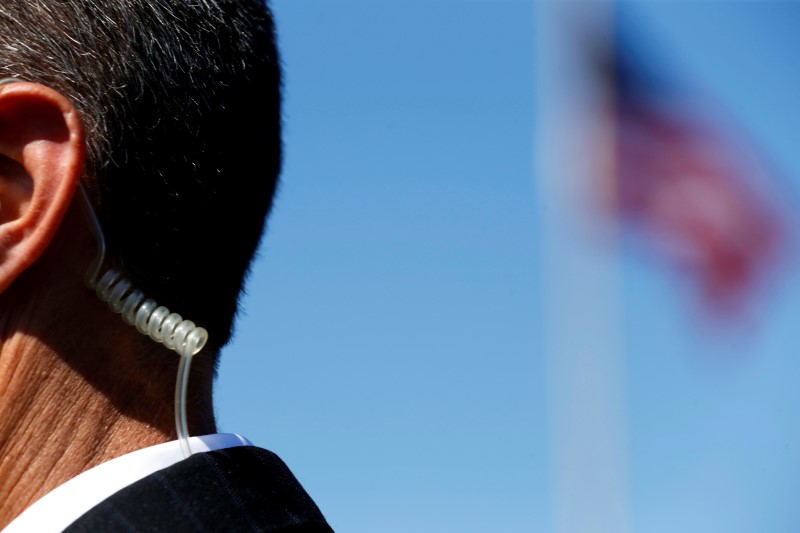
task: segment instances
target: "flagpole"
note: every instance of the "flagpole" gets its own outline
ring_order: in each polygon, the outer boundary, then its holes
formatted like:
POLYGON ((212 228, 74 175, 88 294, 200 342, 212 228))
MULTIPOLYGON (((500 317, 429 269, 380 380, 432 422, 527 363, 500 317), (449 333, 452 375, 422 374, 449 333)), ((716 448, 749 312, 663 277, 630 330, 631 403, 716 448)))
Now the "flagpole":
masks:
POLYGON ((548 389, 551 480, 553 530, 558 533, 628 533, 631 529, 628 448, 620 284, 620 260, 617 228, 612 221, 602 231, 604 241, 612 246, 593 246, 590 239, 595 222, 586 214, 592 180, 598 167, 591 154, 613 154, 612 145, 598 147, 598 143, 613 142, 613 123, 595 99, 591 75, 582 63, 575 33, 564 27, 565 16, 583 21, 612 39, 612 3, 608 1, 568 2, 541 0, 535 2, 536 92, 534 167, 536 175, 541 234, 543 330, 548 370, 548 389))

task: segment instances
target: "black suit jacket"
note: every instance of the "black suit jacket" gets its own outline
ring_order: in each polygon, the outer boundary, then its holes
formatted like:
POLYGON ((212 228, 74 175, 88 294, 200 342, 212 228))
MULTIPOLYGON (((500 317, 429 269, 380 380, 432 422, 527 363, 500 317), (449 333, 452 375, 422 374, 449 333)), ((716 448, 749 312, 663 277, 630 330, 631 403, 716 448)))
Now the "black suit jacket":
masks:
POLYGON ((121 490, 100 503, 69 526, 65 532, 251 532, 332 533, 320 511, 284 463, 274 453, 255 447, 236 447, 212 452, 194 454, 190 458, 155 473, 121 490))

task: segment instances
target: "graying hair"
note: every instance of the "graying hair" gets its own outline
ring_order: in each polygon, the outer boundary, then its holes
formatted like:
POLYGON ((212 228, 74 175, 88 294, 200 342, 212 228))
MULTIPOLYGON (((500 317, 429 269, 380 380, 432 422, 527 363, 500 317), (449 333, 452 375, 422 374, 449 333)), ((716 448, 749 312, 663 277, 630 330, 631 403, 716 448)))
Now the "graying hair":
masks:
POLYGON ((80 113, 87 135, 87 162, 85 180, 97 204, 112 254, 138 285, 171 308, 187 310, 198 323, 204 323, 218 346, 227 341, 242 284, 272 202, 281 160, 280 121, 280 70, 271 15, 262 0, 1 0, 0 5, 0 78, 15 77, 48 85, 66 96, 80 113), (203 296, 195 294, 192 285, 203 284, 203 296))

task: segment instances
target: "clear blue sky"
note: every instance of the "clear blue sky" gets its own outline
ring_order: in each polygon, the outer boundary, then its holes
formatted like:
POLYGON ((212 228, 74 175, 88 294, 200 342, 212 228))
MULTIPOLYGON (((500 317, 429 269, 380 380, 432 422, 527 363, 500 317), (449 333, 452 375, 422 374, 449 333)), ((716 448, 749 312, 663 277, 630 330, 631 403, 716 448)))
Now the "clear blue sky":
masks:
MULTIPOLYGON (((216 392, 220 425, 278 453, 294 471, 338 532, 425 532, 552 531, 552 461, 541 303, 540 246, 533 148, 535 70, 532 2, 519 0, 427 0, 387 1, 273 0, 286 70, 286 164, 280 194, 250 284, 234 342, 225 350, 216 392)), ((800 284, 795 263, 779 282, 779 292, 764 303, 754 331, 711 337, 695 325, 687 296, 670 274, 633 252, 624 260, 625 377, 632 525, 635 532, 796 532, 800 526, 800 356, 800 284)), ((640 28, 666 54, 672 74, 718 101, 770 155, 795 194, 800 184, 800 104, 800 69, 794 68, 800 8, 790 3, 663 3, 630 4, 640 28)))

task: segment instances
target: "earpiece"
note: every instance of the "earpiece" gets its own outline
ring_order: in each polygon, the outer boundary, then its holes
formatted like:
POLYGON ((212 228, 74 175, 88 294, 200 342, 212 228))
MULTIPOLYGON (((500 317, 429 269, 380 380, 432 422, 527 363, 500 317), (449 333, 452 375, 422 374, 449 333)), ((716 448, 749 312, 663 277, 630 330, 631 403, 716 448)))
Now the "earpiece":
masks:
POLYGON ((111 310, 122 315, 123 320, 130 325, 135 325, 139 332, 177 352, 181 358, 179 363, 175 394, 175 411, 176 429, 182 452, 186 459, 191 455, 186 408, 188 380, 192 357, 204 347, 208 339, 208 331, 189 320, 184 320, 178 313, 170 313, 169 309, 148 298, 115 268, 109 268, 100 278, 99 275, 105 262, 106 245, 104 235, 85 188, 80 183, 79 188, 90 225, 98 244, 98 253, 86 276, 87 285, 96 292, 99 298, 108 303, 111 310))
MULTIPOLYGON (((167 308, 158 304, 133 287, 131 282, 117 269, 110 268, 100 277, 105 262, 106 246, 103 232, 88 195, 83 185, 79 183, 79 189, 91 229, 97 241, 98 253, 86 276, 87 285, 115 312, 121 314, 124 321, 137 327, 138 331, 179 354, 181 358, 179 363, 175 394, 175 415, 176 429, 182 453, 186 457, 191 456, 186 408, 186 400, 189 372, 193 356, 204 347, 208 339, 208 333, 204 328, 196 326, 192 321, 183 319, 179 314, 170 312, 167 308)), ((23 81, 15 78, 0 79, 0 91, 4 85, 23 81)))

